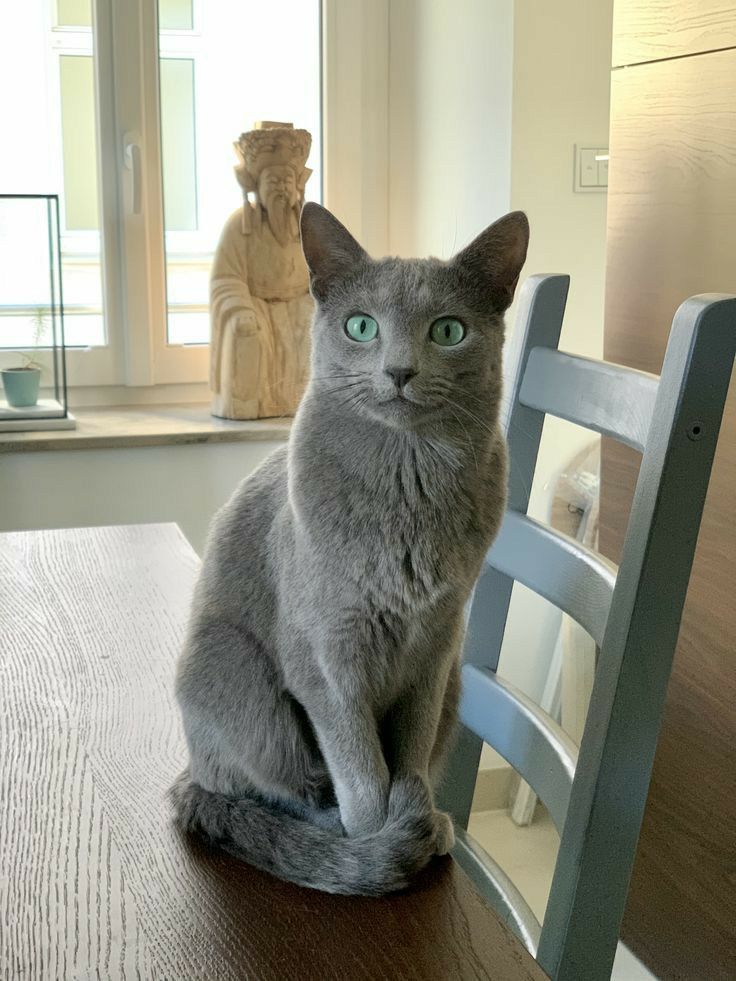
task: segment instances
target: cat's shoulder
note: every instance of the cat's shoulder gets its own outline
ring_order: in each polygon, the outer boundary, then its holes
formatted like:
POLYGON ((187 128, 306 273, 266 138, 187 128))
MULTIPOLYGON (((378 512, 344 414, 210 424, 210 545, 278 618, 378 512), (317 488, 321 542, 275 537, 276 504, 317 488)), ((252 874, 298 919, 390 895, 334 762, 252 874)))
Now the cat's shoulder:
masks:
POLYGON ((260 501, 265 506, 281 499, 287 490, 287 448, 285 444, 267 456, 260 465, 239 484, 233 495, 232 502, 241 506, 253 506, 260 501))
POLYGON ((271 453, 254 471, 241 481, 226 504, 218 511, 213 522, 212 533, 213 537, 221 537, 236 525, 242 531, 248 528, 264 527, 269 524, 287 496, 287 451, 285 445, 271 453))

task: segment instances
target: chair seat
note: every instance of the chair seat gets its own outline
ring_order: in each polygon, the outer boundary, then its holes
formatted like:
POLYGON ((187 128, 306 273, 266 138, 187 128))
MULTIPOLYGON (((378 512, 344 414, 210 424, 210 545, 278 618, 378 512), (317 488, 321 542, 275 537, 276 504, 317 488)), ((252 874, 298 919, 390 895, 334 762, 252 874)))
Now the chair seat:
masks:
POLYGON ((481 894, 496 911, 501 919, 516 935, 535 958, 541 932, 541 926, 533 911, 512 881, 490 855, 463 829, 456 828, 456 842, 452 855, 474 884, 481 894))

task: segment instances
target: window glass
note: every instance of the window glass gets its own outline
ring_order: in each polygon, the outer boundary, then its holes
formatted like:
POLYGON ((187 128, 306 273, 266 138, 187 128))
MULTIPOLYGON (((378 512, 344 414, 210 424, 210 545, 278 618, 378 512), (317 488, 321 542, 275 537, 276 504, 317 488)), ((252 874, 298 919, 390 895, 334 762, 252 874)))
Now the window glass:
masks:
MULTIPOLYGON (((13 352, 43 348, 50 340, 50 322, 52 310, 48 203, 45 199, 23 198, 0 198, 0 349, 13 352)), ((23 363, 18 355, 3 355, 0 367, 18 367, 23 363)))
POLYGON ((92 27, 92 19, 91 0, 57 0, 57 26, 66 27, 92 27))
POLYGON ((59 57, 60 75, 60 94, 63 171, 66 229, 70 231, 83 230, 95 230, 99 229, 97 171, 96 132, 93 63, 92 56, 63 55, 59 57))
POLYGON ((159 0, 159 25, 161 29, 170 30, 191 30, 193 26, 193 0, 159 0))
POLYGON ((161 128, 163 181, 165 190, 164 203, 165 228, 172 231, 197 230, 197 198, 194 87, 194 59, 164 58, 160 63, 161 128))
MULTIPOLYGON (((39 2, 15 4, 11 30, 0 31, 0 93, 0 132, 7 134, 0 157, 0 191, 7 194, 59 194, 61 206, 62 273, 65 307, 65 337, 69 346, 89 347, 106 344, 103 310, 98 191, 97 132, 95 100, 93 36, 90 25, 89 2, 39 2), (54 18, 55 10, 60 24, 69 25, 56 30, 54 18)), ((28 310, 17 310, 11 318, 0 309, 1 347, 20 347, 28 333, 27 324, 44 300, 25 291, 28 310)), ((6 210, 3 229, 5 247, 12 247, 12 241, 24 242, 21 211, 6 210)))
POLYGON ((309 130, 313 138, 309 164, 313 171, 306 188, 307 199, 320 199, 320 5, 318 0, 272 0, 268 3, 236 3, 214 0, 194 4, 190 31, 183 27, 186 17, 174 13, 192 5, 159 0, 159 39, 163 185, 167 279, 168 341, 172 344, 198 344, 209 342, 208 286, 210 265, 221 230, 230 214, 242 204, 242 193, 232 170, 237 161, 232 144, 258 120, 284 121, 309 130))

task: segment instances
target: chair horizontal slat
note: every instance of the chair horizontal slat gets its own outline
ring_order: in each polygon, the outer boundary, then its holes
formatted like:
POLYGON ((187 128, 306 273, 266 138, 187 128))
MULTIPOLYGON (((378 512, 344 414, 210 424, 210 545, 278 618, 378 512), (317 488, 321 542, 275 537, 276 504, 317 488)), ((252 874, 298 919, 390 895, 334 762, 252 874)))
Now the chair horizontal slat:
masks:
POLYGON ((642 452, 647 438, 659 381, 657 376, 621 366, 571 355, 550 348, 536 347, 530 352, 518 399, 528 407, 554 415, 616 439, 642 452))
POLYGON ((485 561, 495 569, 535 591, 569 615, 588 631, 599 646, 602 642, 616 578, 615 568, 603 558, 574 539, 515 511, 508 510, 496 539, 485 561))
POLYGON ((577 747, 556 722, 521 691, 489 670, 466 663, 462 669, 462 695, 460 703, 460 717, 463 724, 499 752, 530 785, 544 802, 560 834, 564 825, 577 758, 577 747))

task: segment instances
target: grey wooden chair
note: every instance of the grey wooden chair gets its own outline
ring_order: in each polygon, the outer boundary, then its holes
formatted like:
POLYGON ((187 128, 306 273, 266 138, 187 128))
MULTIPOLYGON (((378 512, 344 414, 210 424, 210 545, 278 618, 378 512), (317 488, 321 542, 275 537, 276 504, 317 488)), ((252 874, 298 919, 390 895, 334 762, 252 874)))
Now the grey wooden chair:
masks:
POLYGON ((736 345, 736 297, 701 295, 685 301, 675 315, 661 377, 564 353, 557 349, 569 282, 567 276, 533 276, 522 288, 506 428, 511 460, 508 509, 500 532, 489 553, 471 602, 464 656, 460 735, 441 794, 442 803, 454 816, 459 832, 454 856, 554 980, 571 981, 609 979, 643 814, 674 650, 736 345), (644 454, 619 570, 601 556, 526 515, 545 412, 617 439, 644 454), (590 633, 600 648, 593 691, 579 751, 552 718, 496 673, 514 579, 560 607, 590 633), (483 740, 495 748, 531 786, 545 804, 562 837, 544 922, 541 926, 513 883, 466 832, 467 827, 483 740))

